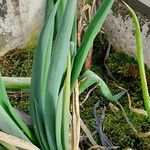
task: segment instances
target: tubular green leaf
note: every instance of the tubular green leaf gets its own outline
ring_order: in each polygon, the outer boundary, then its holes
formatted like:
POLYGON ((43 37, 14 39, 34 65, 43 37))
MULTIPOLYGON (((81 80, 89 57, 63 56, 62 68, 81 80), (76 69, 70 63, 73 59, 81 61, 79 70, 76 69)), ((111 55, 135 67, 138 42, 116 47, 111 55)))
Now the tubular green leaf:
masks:
POLYGON ((52 55, 51 64, 49 70, 47 85, 47 89, 48 89, 47 93, 48 99, 50 96, 50 101, 55 101, 54 102, 56 107, 58 97, 58 93, 60 89, 60 85, 62 80, 63 75, 66 69, 67 59, 68 53, 69 55, 70 45, 70 41, 72 30, 75 15, 76 7, 76 0, 72 1, 73 0, 68 0, 67 6, 66 9, 62 23, 59 33, 58 33, 55 41, 52 55), (52 97, 52 100, 51 99, 52 97))
POLYGON ((52 10, 54 6, 54 0, 46 0, 46 4, 45 13, 45 20, 47 20, 50 14, 50 13, 52 10))
POLYGON ((55 125, 56 131, 56 137, 57 149, 62 150, 63 150, 62 141, 62 131, 61 133, 62 127, 62 112, 63 102, 63 98, 64 86, 60 92, 59 96, 58 101, 56 112, 56 121, 55 125))
POLYGON ((49 144, 54 138, 54 141, 56 141, 55 132, 55 116, 56 108, 58 100, 59 91, 61 88, 62 79, 65 72, 66 71, 67 57, 69 53, 70 47, 70 40, 72 32, 74 18, 76 9, 76 5, 77 1, 76 0, 72 1, 73 0, 68 0, 68 1, 64 15, 61 25, 61 26, 60 30, 59 30, 54 43, 53 52, 51 57, 51 61, 49 70, 47 83, 46 92, 46 100, 44 112, 45 116, 44 114, 45 126, 48 140, 49 144))
POLYGON ((135 29, 136 46, 136 50, 137 58, 139 66, 141 81, 142 87, 143 97, 146 109, 148 114, 149 119, 150 121, 150 99, 147 83, 145 72, 144 62, 143 49, 142 38, 140 29, 140 25, 137 17, 135 13, 131 7, 125 3, 123 4, 125 4, 132 15, 134 25, 135 29))
POLYGON ((39 141, 40 145, 42 148, 47 150, 48 148, 49 150, 48 142, 47 144, 47 139, 44 126, 43 118, 42 117, 44 116, 40 115, 43 113, 40 112, 40 108, 38 104, 37 105, 36 100, 33 101, 34 109, 33 107, 35 115, 36 118, 34 118, 36 122, 32 123, 34 124, 33 127, 37 132, 34 133, 36 134, 39 141))
POLYGON ((18 137, 27 141, 30 141, 23 132, 15 123, 7 113, 1 105, 0 107, 0 114, 1 118, 0 125, 0 130, 1 130, 7 133, 18 137))
POLYGON ((51 52, 53 41, 54 27, 54 23, 57 10, 57 9, 59 5, 59 1, 58 1, 53 8, 53 9, 45 22, 46 22, 44 26, 39 39, 37 51, 36 51, 32 70, 31 85, 31 90, 30 107, 30 111, 33 124, 35 133, 36 133, 39 142, 42 148, 44 146, 47 150, 47 141, 50 149, 54 149, 56 148, 54 132, 54 115, 55 111, 54 104, 51 105, 52 109, 49 115, 53 117, 50 117, 53 122, 50 123, 49 127, 47 126, 51 132, 50 133, 48 138, 45 130, 45 124, 44 115, 46 99, 45 98, 45 94, 47 81, 47 77, 50 63, 51 59, 51 52), (49 137, 49 143, 47 139, 48 139, 49 137))
POLYGON ((89 70, 87 70, 82 76, 80 79, 81 83, 80 81, 79 91, 80 89, 80 94, 90 86, 94 84, 97 84, 98 87, 104 96, 109 100, 113 102, 117 102, 125 93, 126 92, 121 92, 115 95, 112 95, 112 94, 105 82, 96 74, 93 72, 89 70))
POLYGON ((75 58, 72 71, 71 88, 72 90, 74 85, 74 84, 78 77, 80 73, 85 60, 88 54, 89 50, 90 49, 97 34, 100 30, 111 8, 114 2, 114 0, 104 0, 102 4, 98 10, 96 14, 89 25, 85 34, 83 38, 83 42, 82 42, 80 47, 75 58))
POLYGON ((38 102, 42 104, 40 105, 44 107, 45 93, 46 84, 48 71, 49 69, 51 54, 52 44, 53 40, 54 26, 54 22, 56 13, 59 3, 58 1, 53 9, 53 10, 44 26, 40 36, 37 48, 35 55, 32 71, 31 82, 31 94, 33 94, 38 102), (35 93, 37 94, 34 94, 35 93))
POLYGON ((60 1, 57 13, 56 18, 56 29, 58 32, 61 25, 64 14, 65 10, 68 0, 60 0, 60 1))
POLYGON ((69 133, 69 117, 70 101, 70 84, 71 68, 71 60, 70 56, 68 56, 67 71, 66 78, 64 84, 63 100, 63 106, 62 121, 62 134, 63 146, 65 150, 68 150, 69 148, 69 137, 68 139, 69 133))
POLYGON ((4 82, 5 87, 6 89, 17 90, 26 90, 30 89, 30 79, 32 78, 28 78, 18 77, 20 78, 16 77, 2 77, 2 78, 4 82))
POLYGON ((0 74, 0 106, 2 106, 2 107, 16 124, 16 126, 17 124, 19 128, 23 130, 23 132, 27 135, 29 139, 33 141, 34 140, 33 137, 32 133, 30 131, 23 121, 21 120, 20 116, 19 116, 11 105, 8 98, 7 93, 5 89, 4 83, 0 74))

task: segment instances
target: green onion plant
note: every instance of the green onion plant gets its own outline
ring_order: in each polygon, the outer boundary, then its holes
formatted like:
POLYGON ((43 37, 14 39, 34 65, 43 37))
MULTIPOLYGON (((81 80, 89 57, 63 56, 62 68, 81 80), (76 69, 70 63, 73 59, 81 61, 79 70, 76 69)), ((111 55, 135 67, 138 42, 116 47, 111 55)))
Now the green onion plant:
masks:
MULTIPOLYGON (((113 102, 115 102, 121 98, 124 94, 124 92, 120 92, 119 94, 113 95, 103 80, 93 72, 89 70, 82 74, 81 71, 85 60, 96 36, 99 32, 115 0, 104 0, 90 23, 84 36, 80 47, 77 47, 77 40, 76 42, 77 32, 76 6, 77 0, 47 0, 46 3, 45 17, 43 27, 38 42, 37 48, 34 59, 32 71, 30 93, 30 114, 32 121, 32 125, 33 129, 29 129, 25 123, 21 120, 19 116, 11 105, 8 98, 2 77, 0 77, 0 114, 1 118, 0 125, 0 130, 7 133, 34 144, 39 148, 43 150, 68 150, 70 146, 68 134, 69 134, 69 123, 70 109, 71 97, 75 84, 79 79, 79 92, 80 94, 90 86, 96 84, 107 99, 113 102)), ((1 145, 6 146, 7 142, 5 143, 0 141, 1 145)))

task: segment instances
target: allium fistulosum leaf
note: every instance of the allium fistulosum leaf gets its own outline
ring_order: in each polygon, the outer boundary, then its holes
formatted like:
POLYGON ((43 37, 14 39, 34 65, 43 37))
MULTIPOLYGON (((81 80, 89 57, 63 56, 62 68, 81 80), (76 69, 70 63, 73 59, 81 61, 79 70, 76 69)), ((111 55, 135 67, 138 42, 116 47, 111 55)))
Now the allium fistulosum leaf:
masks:
POLYGON ((62 111, 63 107, 63 98, 64 86, 60 92, 58 99, 58 101, 56 111, 56 121, 55 119, 56 123, 55 121, 56 135, 56 141, 57 147, 59 150, 63 150, 63 146, 62 142, 63 144, 62 137, 62 115, 63 109, 62 111))
MULTIPOLYGON (((81 46, 77 52, 77 27, 76 8, 77 0, 47 0, 46 5, 45 16, 43 28, 40 35, 36 52, 35 53, 34 61, 32 70, 31 83, 30 110, 30 114, 32 119, 32 123, 36 138, 37 144, 41 149, 46 150, 69 150, 69 139, 68 135, 69 131, 69 120, 70 98, 73 87, 75 82, 79 77, 80 72, 89 50, 107 15, 114 1, 115 0, 105 0, 90 24, 84 36, 81 46)), ((15 130, 17 131, 15 135, 22 138, 28 138, 25 140, 32 140, 32 135, 26 126, 22 122, 18 117, 13 109, 9 103, 3 82, 0 77, 0 89, 4 93, 0 93, 0 111, 3 118, 3 123, 1 123, 0 121, 0 127, 2 127, 4 131, 8 130, 10 132, 12 128, 15 130), (4 123, 6 123, 11 121, 12 127, 11 129, 8 129, 8 126, 4 127, 4 123)), ((104 81, 91 71, 86 71, 81 78, 81 80, 85 78, 87 79, 80 83, 80 92, 82 92, 91 85, 97 84, 104 95, 107 99, 112 101, 116 101, 125 93, 120 93, 113 96, 104 81)))
POLYGON ((145 69, 144 63, 143 48, 142 37, 140 29, 140 25, 136 14, 132 8, 124 2, 124 3, 130 12, 132 16, 135 30, 136 47, 136 51, 137 59, 139 66, 141 81, 142 89, 143 97, 145 105, 145 107, 147 111, 149 119, 150 121, 150 99, 147 83, 145 69))
MULTIPOLYGON (((56 141, 54 134, 55 130, 55 123, 54 125, 55 119, 55 114, 58 100, 59 90, 61 89, 61 85, 63 77, 64 74, 66 70, 67 58, 69 53, 70 47, 70 42, 72 31, 75 13, 76 9, 76 5, 77 1, 76 0, 72 1, 73 0, 68 0, 66 8, 63 19, 61 25, 61 27, 56 36, 56 38, 54 42, 53 51, 51 58, 51 61, 49 69, 47 84, 46 91, 46 101, 47 101, 45 105, 44 114, 45 126, 48 140, 49 144, 52 140, 51 138, 54 137, 52 138, 56 141)), ((56 147, 56 142, 55 145, 56 147)))
POLYGON ((61 25, 64 15, 66 7, 68 0, 60 0, 60 1, 57 13, 56 18, 56 29, 58 33, 60 26, 61 28, 61 25))
POLYGON ((116 102, 125 94, 125 92, 121 92, 115 95, 112 95, 112 94, 105 82, 96 74, 93 72, 89 70, 87 70, 80 78, 80 87, 79 85, 80 94, 90 86, 94 84, 96 84, 98 88, 99 88, 102 93, 109 101, 116 102))
POLYGON ((31 78, 27 77, 26 78, 22 77, 2 77, 2 78, 4 82, 5 87, 6 89, 15 90, 26 90, 30 89, 30 86, 31 78))
POLYGON ((43 21, 46 21, 48 19, 51 12, 54 6, 54 1, 56 0, 46 0, 46 4, 45 13, 45 20, 43 21))
MULTIPOLYGON (((53 9, 49 15, 47 20, 46 20, 42 31, 39 40, 37 50, 35 54, 34 62, 33 65, 31 81, 31 91, 30 110, 33 123, 34 130, 39 142, 43 149, 49 149, 47 148, 55 149, 55 140, 54 125, 52 127, 52 124, 54 124, 54 121, 50 123, 50 127, 49 127, 51 131, 50 136, 51 134, 50 146, 47 141, 47 134, 45 130, 44 112, 45 106, 47 103, 45 97, 46 90, 47 78, 49 67, 51 59, 51 53, 53 41, 54 27, 55 18, 58 6, 59 6, 59 1, 58 1, 53 8, 53 9)), ((54 115, 55 112, 54 105, 50 105, 52 106, 50 115, 52 115, 51 119, 54 119, 54 115)))
POLYGON ((69 148, 69 122, 70 118, 69 120, 70 104, 70 92, 71 92, 70 88, 71 72, 71 58, 69 54, 68 58, 67 67, 66 78, 64 82, 64 86, 63 99, 62 120, 62 131, 63 149, 64 149, 68 150, 69 148))
POLYGON ((69 130, 69 120, 70 104, 70 84, 71 68, 71 60, 69 55, 68 61, 66 77, 64 83, 64 85, 60 93, 57 106, 56 113, 56 137, 57 145, 57 149, 62 150, 67 149, 65 150, 69 149, 69 140, 68 136, 69 130))
POLYGON ((54 43, 53 52, 51 58, 51 64, 49 70, 47 85, 47 96, 51 98, 50 99, 52 98, 52 101, 54 101, 56 107, 56 105, 60 88, 60 85, 62 81, 62 78, 66 69, 67 59, 69 53, 70 47, 70 40, 72 32, 73 25, 76 8, 76 0, 68 0, 68 1, 65 13, 60 30, 57 35, 54 43), (54 81, 56 82, 53 82, 54 81))
MULTIPOLYGON (((2 113, 9 116, 11 120, 8 125, 11 126, 11 122, 12 123, 16 124, 20 130, 24 130, 23 131, 25 135, 23 136, 27 137, 25 136, 29 137, 25 139, 29 139, 28 138, 32 141, 33 141, 33 136, 29 129, 28 128, 25 124, 21 119, 19 115, 17 114, 15 110, 11 105, 8 98, 7 93, 5 88, 4 83, 1 76, 0 74, 0 103, 1 109, 3 108, 2 112, 4 112, 2 113)), ((3 132, 2 126, 0 124, 0 128, 3 132)))
POLYGON ((73 86, 78 77, 80 73, 85 60, 91 47, 96 36, 100 30, 112 6, 114 2, 114 0, 104 0, 100 7, 97 11, 97 12, 90 23, 85 34, 83 38, 83 40, 75 58, 73 66, 72 73, 71 86, 73 89, 73 86))
POLYGON ((27 141, 30 141, 28 138, 18 126, 7 113, 1 105, 0 106, 0 114, 1 118, 0 125, 0 130, 1 130, 9 134, 19 137, 21 139, 23 139, 27 141))

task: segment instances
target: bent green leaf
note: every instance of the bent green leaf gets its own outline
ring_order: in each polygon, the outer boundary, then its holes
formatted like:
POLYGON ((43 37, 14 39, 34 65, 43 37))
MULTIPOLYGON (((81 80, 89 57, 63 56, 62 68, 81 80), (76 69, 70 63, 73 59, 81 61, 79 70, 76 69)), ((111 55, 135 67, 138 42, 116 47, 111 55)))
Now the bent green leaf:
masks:
POLYGON ((93 72, 89 70, 88 70, 81 76, 80 80, 80 84, 79 88, 80 90, 80 94, 90 86, 94 84, 97 84, 98 87, 102 93, 109 101, 116 102, 125 94, 125 92, 121 92, 115 95, 112 95, 112 94, 105 82, 96 74, 93 72))

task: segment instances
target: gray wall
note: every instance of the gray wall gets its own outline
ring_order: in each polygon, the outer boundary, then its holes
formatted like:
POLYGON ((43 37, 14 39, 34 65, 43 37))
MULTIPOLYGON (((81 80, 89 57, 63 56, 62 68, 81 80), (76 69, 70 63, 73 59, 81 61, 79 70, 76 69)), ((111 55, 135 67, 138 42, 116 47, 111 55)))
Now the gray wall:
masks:
MULTIPOLYGON (((25 47, 28 42, 30 42, 32 36, 34 35, 38 35, 36 33, 40 28, 42 25, 43 15, 44 17, 45 0, 0 0, 0 56, 4 54, 6 52, 13 49, 25 47)), ((112 10, 108 16, 104 26, 103 26, 110 41, 115 48, 120 51, 124 51, 126 53, 130 55, 135 56, 135 38, 133 34, 134 32, 132 21, 132 20, 129 14, 123 6, 119 3, 115 3, 115 4, 112 10)), ((150 67, 150 20, 145 17, 141 15, 139 15, 143 40, 144 48, 145 63, 150 67)), ((149 1, 145 0, 145 2, 148 2, 150 3, 149 1)), ((144 0, 140 0, 143 1, 144 3, 144 0)))
MULTIPOLYGON (((121 3, 115 3, 112 10, 108 16, 106 22, 105 20, 104 28, 106 32, 107 36, 111 43, 118 51, 122 51, 132 56, 136 57, 135 51, 136 53, 135 42, 134 30, 133 26, 132 19, 128 12, 125 8, 121 3)), ((137 13, 140 22, 142 35, 144 48, 144 56, 145 62, 148 66, 150 69, 150 18, 149 20, 146 16, 140 15, 142 14, 137 13)))
POLYGON ((34 33, 37 32, 42 24, 43 17, 44 13, 44 0, 0 0, 0 55, 2 55, 6 52, 13 49, 23 47, 31 40, 31 37, 33 37, 34 33))

